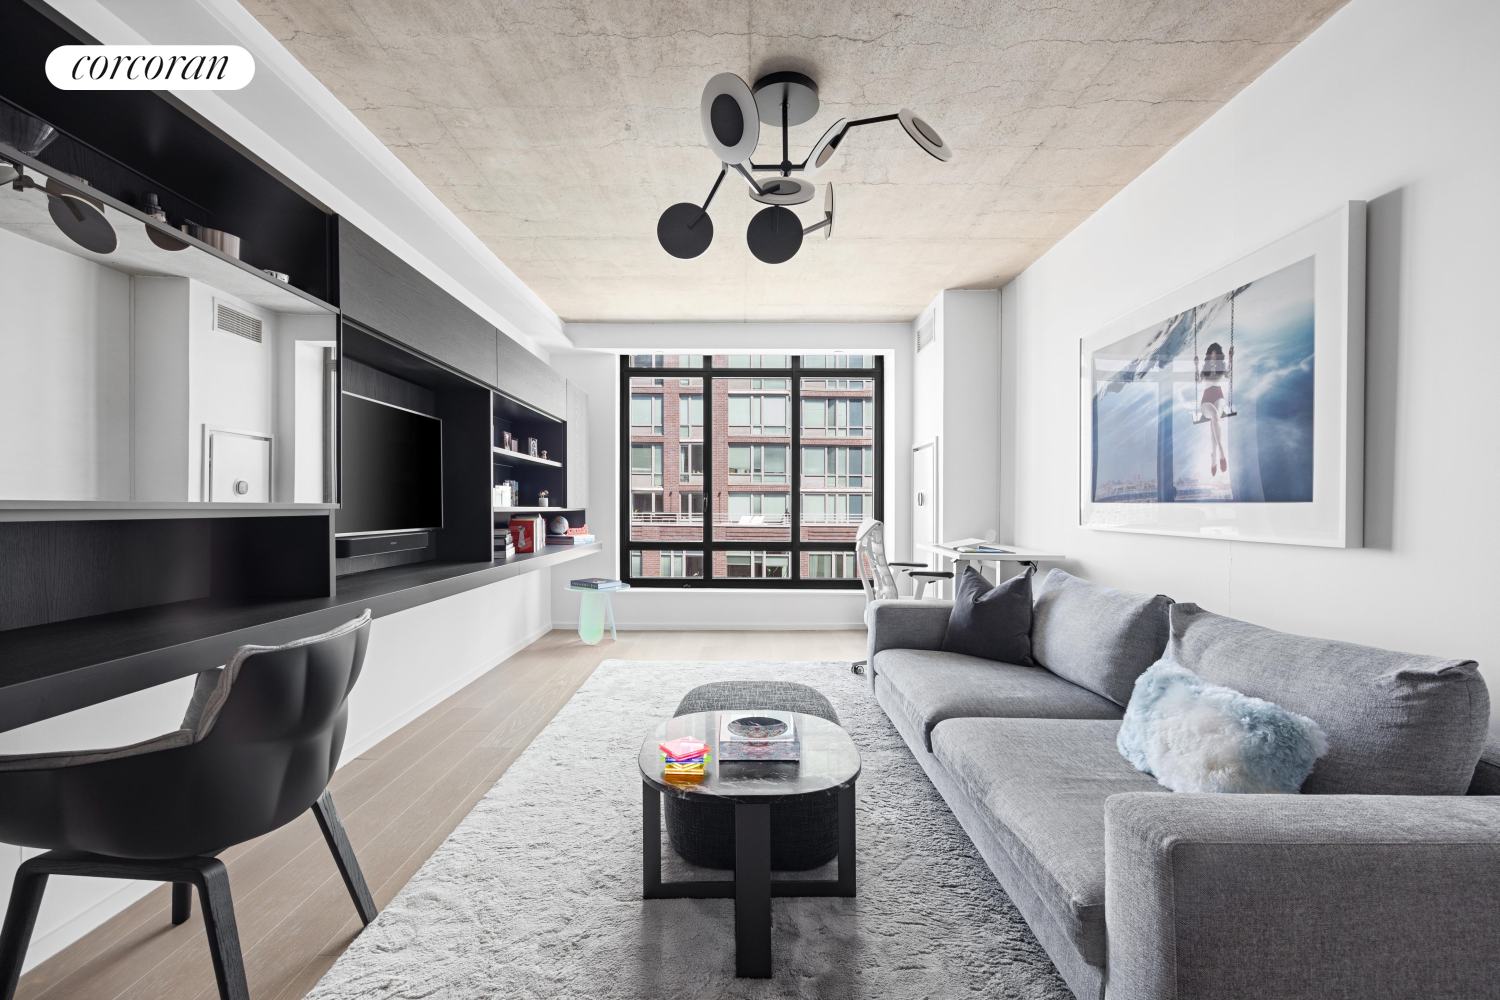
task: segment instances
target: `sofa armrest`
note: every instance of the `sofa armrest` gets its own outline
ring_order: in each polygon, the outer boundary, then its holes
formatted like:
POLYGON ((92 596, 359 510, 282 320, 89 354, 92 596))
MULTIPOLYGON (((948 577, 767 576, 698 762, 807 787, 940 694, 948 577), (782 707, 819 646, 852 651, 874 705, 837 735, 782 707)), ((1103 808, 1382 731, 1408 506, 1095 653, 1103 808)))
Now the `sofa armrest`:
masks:
POLYGON ((952 607, 952 601, 919 601, 908 599, 875 600, 866 607, 864 618, 868 630, 867 649, 868 674, 873 685, 875 655, 885 649, 907 649, 940 650, 944 639, 952 607))
POLYGON ((1200 1000, 1253 996, 1261 1000, 1312 1000, 1329 997, 1389 998, 1486 996, 1500 978, 1500 835, 1500 799, 1457 796, 1125 794, 1108 798, 1105 823, 1108 996, 1141 1000, 1200 1000))
POLYGON ((1472 795, 1500 795, 1500 736, 1492 732, 1488 737, 1485 743, 1467 794, 1472 795))

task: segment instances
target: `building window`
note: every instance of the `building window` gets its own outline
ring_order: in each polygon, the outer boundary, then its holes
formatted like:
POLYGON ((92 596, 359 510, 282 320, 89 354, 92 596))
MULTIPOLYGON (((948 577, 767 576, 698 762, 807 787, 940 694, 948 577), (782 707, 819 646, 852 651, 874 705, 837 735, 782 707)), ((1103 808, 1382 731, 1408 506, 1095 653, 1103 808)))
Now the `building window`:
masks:
MULTIPOLYGON (((680 395, 678 400, 679 410, 679 440, 701 440, 703 436, 703 396, 699 395, 680 395)), ((680 380, 685 383, 691 380, 680 380)))
POLYGON ((815 579, 835 579, 848 580, 857 579, 856 567, 856 554, 852 552, 806 552, 807 566, 806 576, 815 579))
POLYGON ((805 437, 853 437, 870 436, 873 428, 873 407, 862 399, 830 398, 803 398, 803 433, 805 437))
POLYGON ((855 536, 862 521, 881 517, 880 456, 884 361, 874 355, 686 355, 653 353, 622 358, 622 420, 629 429, 622 460, 629 468, 623 503, 629 524, 622 540, 622 558, 632 577, 648 585, 687 587, 742 586, 768 588, 820 587, 844 590, 857 585, 852 569, 855 536))
POLYGON ((836 488, 865 489, 872 485, 873 471, 873 447, 804 447, 802 451, 802 489, 831 489, 836 488))
POLYGON ((729 485, 758 484, 781 484, 787 482, 787 456, 789 448, 785 445, 732 444, 728 446, 727 470, 729 485))
POLYGON ((663 444, 636 444, 631 446, 631 488, 663 486, 663 444))
POLYGON ((729 395, 728 400, 728 431, 729 435, 762 435, 787 436, 788 395, 749 394, 745 395, 729 395))
POLYGON ((631 398, 631 429, 633 434, 644 435, 660 435, 663 431, 662 415, 663 411, 663 397, 659 395, 633 394, 631 398))
POLYGON ((726 556, 726 577, 732 579, 790 579, 790 554, 786 552, 746 551, 727 551, 726 556))
POLYGON ((679 483, 685 485, 701 485, 703 477, 703 451, 704 447, 701 443, 693 444, 680 444, 680 464, 679 483))
POLYGON ((731 521, 738 519, 740 524, 778 524, 787 523, 788 494, 730 493, 728 497, 727 513, 731 521))
POLYGON ((803 493, 803 523, 811 525, 857 525, 865 519, 865 495, 855 493, 825 494, 803 493))

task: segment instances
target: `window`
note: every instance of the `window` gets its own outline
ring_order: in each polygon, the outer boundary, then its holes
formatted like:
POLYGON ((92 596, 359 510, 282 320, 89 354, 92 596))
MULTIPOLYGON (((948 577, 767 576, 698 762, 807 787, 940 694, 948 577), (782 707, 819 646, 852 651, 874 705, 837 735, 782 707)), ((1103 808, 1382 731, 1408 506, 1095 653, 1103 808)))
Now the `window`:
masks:
POLYGON ((804 576, 813 579, 857 579, 856 566, 856 554, 852 552, 809 552, 805 554, 806 564, 804 576))
MULTIPOLYGON (((681 395, 678 400, 679 412, 679 440, 699 439, 703 438, 703 396, 699 395, 681 395)), ((692 380, 684 379, 680 381, 685 385, 692 380)))
POLYGON ((754 483, 781 484, 787 482, 787 463, 788 445, 777 445, 730 444, 728 448, 728 481, 730 485, 740 485, 754 483))
POLYGON ((757 355, 732 355, 728 356, 715 356, 715 367, 726 367, 732 369, 771 368, 779 368, 784 369, 790 367, 790 360, 789 356, 757 355))
POLYGON ((686 485, 701 485, 703 474, 703 444, 681 444, 680 449, 680 464, 679 483, 686 485))
POLYGON ((660 435, 663 431, 662 415, 663 409, 663 397, 659 395, 632 394, 631 399, 631 429, 633 434, 646 435, 660 435))
POLYGON ((789 579, 790 554, 786 552, 746 551, 728 551, 726 555, 726 578, 769 579, 789 579))
POLYGON ((741 524, 754 523, 780 524, 786 520, 788 494, 730 493, 728 497, 727 512, 730 519, 738 519, 741 524))
POLYGON ((834 488, 865 489, 872 485, 873 473, 873 447, 860 447, 833 446, 829 447, 804 447, 802 451, 802 489, 827 489, 834 488))
POLYGON ((703 579, 703 554, 701 550, 635 550, 630 553, 629 570, 631 579, 703 579))
POLYGON ((630 481, 621 485, 628 531, 622 533, 622 569, 643 586, 779 589, 857 587, 853 542, 861 522, 881 518, 883 359, 874 355, 686 355, 665 353, 624 356, 621 361, 622 421, 629 430, 621 446, 630 481))
POLYGON ((868 436, 872 433, 873 417, 873 405, 863 399, 833 398, 803 398, 803 434, 807 437, 831 437, 868 436))
POLYGON ((811 525, 818 524, 834 524, 838 525, 859 524, 865 519, 865 494, 825 494, 803 493, 803 523, 811 525))
POLYGON ((804 355, 801 359, 801 367, 805 369, 822 368, 836 369, 849 368, 874 368, 874 355, 854 355, 838 354, 824 356, 804 355))
POLYGON ((729 395, 728 400, 728 431, 730 435, 764 435, 787 436, 788 397, 784 395, 753 395, 729 395))
POLYGON ((663 446, 659 444, 637 444, 631 446, 631 488, 663 486, 663 473, 662 462, 663 446))

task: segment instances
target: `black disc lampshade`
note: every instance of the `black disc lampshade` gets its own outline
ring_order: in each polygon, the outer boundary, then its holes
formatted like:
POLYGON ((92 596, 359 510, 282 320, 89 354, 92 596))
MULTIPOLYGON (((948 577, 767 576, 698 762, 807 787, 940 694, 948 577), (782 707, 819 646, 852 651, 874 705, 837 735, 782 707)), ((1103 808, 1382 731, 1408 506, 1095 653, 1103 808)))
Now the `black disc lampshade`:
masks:
POLYGON ((734 73, 720 73, 713 77, 703 91, 700 103, 700 118, 705 137, 710 147, 722 162, 733 165, 747 162, 758 146, 760 125, 756 103, 748 85, 734 73))
POLYGON ((777 205, 762 210, 753 217, 747 229, 747 242, 753 255, 763 262, 770 264, 783 263, 796 255, 803 242, 803 227, 797 215, 789 209, 777 205))
POLYGON ((117 234, 101 212, 102 206, 50 179, 46 185, 49 215, 62 232, 80 246, 99 254, 111 254, 118 245, 117 234))
POLYGON ((672 205, 662 213, 657 226, 657 234, 660 245, 672 256, 682 259, 691 259, 701 255, 712 242, 714 231, 711 219, 703 208, 696 204, 684 202, 672 205))

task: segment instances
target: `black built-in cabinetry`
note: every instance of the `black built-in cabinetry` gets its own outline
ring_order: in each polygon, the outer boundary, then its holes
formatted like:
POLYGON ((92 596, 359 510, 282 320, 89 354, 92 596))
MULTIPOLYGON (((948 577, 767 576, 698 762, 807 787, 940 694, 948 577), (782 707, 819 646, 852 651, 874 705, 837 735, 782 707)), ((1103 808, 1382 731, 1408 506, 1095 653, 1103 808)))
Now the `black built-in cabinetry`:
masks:
POLYGON ((173 225, 186 219, 240 236, 242 259, 256 268, 287 272, 296 287, 340 311, 340 388, 442 418, 444 522, 425 550, 346 559, 335 558, 336 512, 328 505, 251 505, 0 502, 0 729, 11 728, 221 664, 233 648, 247 642, 275 643, 323 630, 366 607, 386 614, 585 555, 600 547, 556 548, 498 563, 492 558, 493 536, 509 515, 493 508, 492 486, 498 479, 518 479, 526 491, 548 490, 554 507, 574 525, 584 524, 587 486, 586 395, 556 371, 366 234, 336 217, 176 101, 146 91, 61 92, 46 82, 43 62, 53 47, 92 40, 24 0, 0 0, 0 99, 50 122, 66 133, 38 156, 40 162, 80 176, 111 197, 138 207, 147 191, 157 193, 173 225), (555 465, 530 464, 523 472, 495 454, 498 428, 537 438, 555 465))

